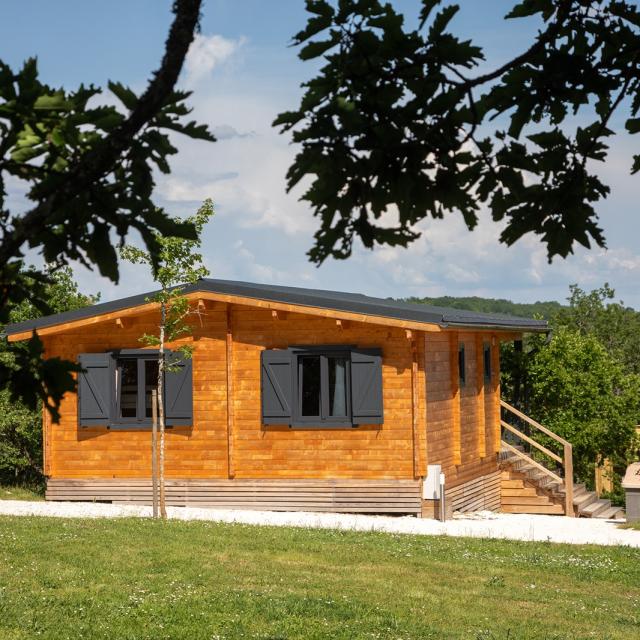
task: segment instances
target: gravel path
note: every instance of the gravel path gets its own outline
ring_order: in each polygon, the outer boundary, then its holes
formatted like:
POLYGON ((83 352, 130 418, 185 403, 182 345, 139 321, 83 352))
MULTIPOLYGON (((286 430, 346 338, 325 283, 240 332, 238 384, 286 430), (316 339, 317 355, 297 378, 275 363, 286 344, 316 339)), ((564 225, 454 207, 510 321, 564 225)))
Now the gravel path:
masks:
MULTIPOLYGON (((618 522, 596 519, 577 519, 558 516, 509 514, 486 512, 459 515, 444 523, 434 520, 411 517, 396 517, 304 512, 272 512, 212 509, 189 507, 171 507, 167 509, 169 518, 184 520, 200 520, 257 525, 286 526, 400 533, 424 535, 443 535, 581 544, 621 545, 640 547, 640 531, 618 529, 618 522)), ((82 518, 150 517, 151 507, 75 502, 37 502, 0 500, 0 515, 35 516, 82 518)))

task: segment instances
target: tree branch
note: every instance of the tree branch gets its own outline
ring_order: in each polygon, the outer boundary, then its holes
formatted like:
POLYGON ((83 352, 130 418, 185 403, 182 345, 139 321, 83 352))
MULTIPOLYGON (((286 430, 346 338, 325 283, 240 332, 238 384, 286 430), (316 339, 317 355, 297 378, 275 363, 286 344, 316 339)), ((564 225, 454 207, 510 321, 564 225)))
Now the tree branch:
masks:
POLYGON ((496 79, 512 69, 526 62, 534 55, 544 48, 549 42, 555 38, 561 26, 570 12, 572 2, 565 2, 557 13, 555 20, 551 27, 541 34, 536 42, 524 52, 491 72, 472 78, 467 78, 462 82, 457 83, 453 82, 464 89, 469 89, 486 83, 496 79))
POLYGON ((173 90, 177 81, 199 20, 202 0, 175 0, 173 7, 174 19, 165 44, 165 51, 160 67, 154 74, 147 88, 126 120, 103 140, 99 147, 83 155, 68 172, 66 177, 45 200, 15 221, 13 230, 4 238, 0 250, 0 269, 4 268, 11 258, 18 256, 22 245, 27 241, 33 231, 47 224, 49 216, 110 172, 120 156, 143 126, 158 113, 173 90))

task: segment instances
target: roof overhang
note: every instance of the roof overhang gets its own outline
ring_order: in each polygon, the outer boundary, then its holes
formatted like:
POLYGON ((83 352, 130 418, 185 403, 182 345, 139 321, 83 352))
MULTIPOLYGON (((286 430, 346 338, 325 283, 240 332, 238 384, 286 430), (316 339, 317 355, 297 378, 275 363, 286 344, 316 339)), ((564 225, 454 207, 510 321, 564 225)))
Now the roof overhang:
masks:
MULTIPOLYGON (((508 336, 526 332, 545 332, 549 330, 545 322, 499 315, 481 314, 402 303, 352 294, 347 294, 242 283, 233 283, 225 281, 204 280, 183 288, 185 297, 194 302, 200 300, 249 306, 269 310, 304 314, 341 320, 394 327, 410 330, 429 332, 452 331, 490 331, 508 336)), ((9 341, 18 341, 30 338, 34 331, 40 336, 53 335, 103 322, 116 321, 156 310, 160 306, 155 302, 150 302, 156 292, 152 292, 46 317, 6 326, 5 333, 9 341)))

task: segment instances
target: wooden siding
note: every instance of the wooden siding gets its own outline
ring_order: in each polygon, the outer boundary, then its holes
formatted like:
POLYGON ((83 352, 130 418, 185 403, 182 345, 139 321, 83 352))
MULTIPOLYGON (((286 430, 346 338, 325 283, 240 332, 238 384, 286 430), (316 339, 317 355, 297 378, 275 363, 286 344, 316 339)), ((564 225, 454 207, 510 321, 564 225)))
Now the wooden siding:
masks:
MULTIPOLYGON (((422 334, 392 327, 355 323, 337 323, 335 319, 291 313, 275 314, 270 310, 208 302, 204 313, 193 318, 193 334, 183 340, 193 345, 194 428, 176 427, 167 433, 167 477, 201 478, 341 478, 412 479, 426 472, 424 349, 422 334), (260 350, 288 346, 292 344, 341 344, 383 348, 383 379, 384 425, 364 425, 354 429, 295 429, 261 425, 260 402, 260 350), (414 359, 411 342, 415 337, 417 346, 414 359), (414 426, 413 405, 418 404, 414 426)), ((150 432, 108 430, 104 427, 78 429, 76 395, 71 393, 62 401, 61 423, 46 430, 48 474, 54 478, 142 478, 150 475, 150 432)), ((62 334, 45 337, 47 355, 76 360, 79 353, 139 347, 138 337, 158 323, 152 313, 123 320, 121 328, 113 320, 62 334)))
POLYGON ((425 367, 427 398, 427 449, 429 453, 429 464, 440 464, 445 475, 447 487, 452 488, 471 480, 495 472, 498 468, 496 436, 499 413, 499 370, 497 364, 498 340, 495 334, 480 332, 452 332, 437 334, 431 333, 425 335, 425 367), (491 383, 485 382, 477 369, 483 374, 482 346, 485 341, 491 345, 493 364, 491 383), (458 359, 458 343, 465 343, 466 381, 464 386, 459 386, 458 359), (482 436, 485 442, 484 451, 480 441, 482 436), (484 404, 484 412, 479 408, 480 402, 484 404))
MULTIPOLYGON (((268 480, 297 481, 417 481, 426 474, 427 463, 442 464, 449 490, 497 471, 499 392, 498 333, 459 331, 426 332, 252 306, 200 300, 191 335, 170 346, 174 348, 187 341, 193 348, 194 427, 177 427, 167 432, 166 476, 174 482, 199 481, 207 482, 268 480), (283 348, 297 344, 338 344, 383 348, 384 424, 342 429, 297 429, 261 425, 260 394, 260 351, 266 348, 283 348), (484 382, 482 346, 485 341, 492 345, 492 380, 484 382), (458 386, 458 342, 465 343, 466 385, 458 386)), ((118 431, 102 427, 78 428, 76 394, 68 394, 62 402, 60 424, 51 424, 44 418, 45 470, 50 479, 49 498, 68 494, 54 489, 60 481, 73 488, 73 481, 145 481, 150 475, 150 433, 146 431, 118 431)), ((157 321, 156 311, 70 328, 63 333, 43 336, 47 354, 75 361, 80 353, 139 347, 138 336, 153 331, 157 321)))
MULTIPOLYGON (((385 481, 367 480, 218 480, 174 479, 166 483, 167 505, 172 506, 190 506, 218 508, 287 511, 315 511, 419 514, 421 510, 420 481, 394 480, 385 481)), ((147 505, 151 504, 151 484, 149 479, 96 479, 90 480, 50 479, 45 497, 49 500, 95 501, 147 505)))

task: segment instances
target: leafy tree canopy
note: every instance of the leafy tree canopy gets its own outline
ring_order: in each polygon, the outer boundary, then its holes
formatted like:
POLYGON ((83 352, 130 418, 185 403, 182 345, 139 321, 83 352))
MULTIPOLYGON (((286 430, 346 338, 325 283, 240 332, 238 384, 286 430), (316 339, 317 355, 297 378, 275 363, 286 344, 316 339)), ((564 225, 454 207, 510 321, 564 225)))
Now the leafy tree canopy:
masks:
MULTIPOLYGON (((117 82, 109 82, 109 88, 122 107, 102 106, 95 100, 102 90, 90 85, 71 90, 51 87, 40 81, 35 59, 29 59, 19 71, 0 61, 0 328, 8 323, 25 303, 44 315, 53 311, 47 289, 51 281, 49 272, 24 269, 27 250, 38 252, 54 270, 75 260, 118 282, 118 258, 114 243, 122 243, 132 229, 141 235, 155 270, 159 264, 160 236, 196 238, 193 225, 174 220, 153 203, 154 170, 169 174, 169 157, 177 152, 168 135, 174 132, 209 141, 215 140, 206 127, 185 119, 190 110, 185 103, 189 94, 174 89, 198 24, 201 0, 175 0, 173 7, 174 18, 165 45, 164 57, 145 90, 139 95, 117 82), (29 205, 25 211, 9 211, 6 187, 8 179, 26 182, 29 205)), ((61 395, 75 385, 70 374, 76 365, 59 360, 44 360, 41 341, 34 335, 32 341, 7 345, 13 356, 11 367, 0 361, 0 386, 34 407, 38 397, 51 399, 49 406, 55 414, 61 395)))
MULTIPOLYGON (((606 282, 603 287, 593 290, 589 294, 576 285, 570 287, 571 293, 568 306, 560 310, 554 320, 554 326, 565 327, 577 331, 583 335, 594 335, 608 352, 616 356, 628 371, 640 374, 640 313, 622 302, 615 302, 615 291, 606 282)), ((640 422, 640 412, 637 420, 640 422)))
MULTIPOLYGON (((624 458, 633 442, 637 420, 640 415, 640 376, 626 371, 624 365, 592 334, 585 334, 567 327, 559 327, 547 345, 533 345, 527 373, 531 391, 529 401, 531 414, 544 425, 573 443, 575 468, 579 477, 590 480, 594 464, 599 457, 624 458)), ((533 339, 534 343, 543 340, 539 336, 533 339)))
MULTIPOLYGON (((34 409, 19 400, 12 399, 8 390, 4 387, 0 392, 0 483, 18 483, 38 484, 42 479, 42 414, 40 402, 34 409)), ((71 269, 67 267, 51 273, 49 282, 45 285, 43 294, 49 307, 56 313, 78 309, 94 303, 98 300, 98 296, 87 296, 81 293, 72 277, 71 269)), ((36 307, 27 300, 12 309, 11 322, 17 322, 36 318, 41 315, 36 307)), ((14 361, 14 356, 5 343, 0 341, 0 360, 10 367, 14 361)), ((24 276, 26 282, 30 276, 28 271, 24 276)))
MULTIPOLYGON (((184 221, 197 230, 195 239, 157 235, 159 245, 158 266, 154 270, 152 257, 149 252, 131 245, 125 245, 120 252, 123 259, 132 263, 150 266, 155 280, 161 287, 159 291, 147 298, 148 302, 158 302, 161 313, 161 335, 144 334, 140 340, 149 346, 157 346, 176 339, 190 331, 190 325, 184 321, 189 311, 188 299, 183 295, 183 285, 194 284, 200 279, 209 275, 201 253, 201 234, 204 227, 214 214, 213 204, 211 200, 206 200, 196 213, 184 221)), ((181 348, 184 356, 190 357, 190 348, 186 346, 181 348)))
MULTIPOLYGON (((403 15, 390 4, 375 0, 307 0, 308 25, 293 38, 302 60, 322 60, 324 65, 309 82, 298 109, 280 114, 273 124, 293 133, 293 141, 302 145, 287 175, 290 190, 307 176, 311 185, 303 195, 321 221, 309 254, 313 262, 350 256, 356 237, 367 247, 382 244, 406 246, 420 236, 414 225, 426 217, 441 218, 452 212, 460 212, 470 230, 477 225, 479 208, 487 205, 494 219, 506 223, 500 240, 510 246, 528 232, 541 235, 550 259, 573 252, 575 244, 606 246, 595 205, 609 194, 609 188, 594 172, 594 163, 606 161, 613 113, 620 111, 629 134, 640 132, 640 11, 635 3, 612 0, 522 0, 505 16, 509 21, 536 18, 543 26, 512 60, 481 74, 477 68, 486 59, 479 44, 457 37, 451 22, 460 7, 440 0, 422 0, 418 29, 406 28, 403 15), (397 216, 394 223, 388 224, 389 215, 397 216)), ((632 173, 640 170, 640 154, 629 160, 632 173)))

